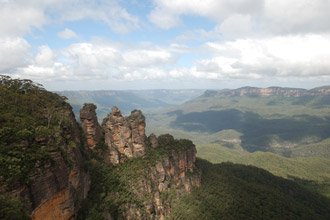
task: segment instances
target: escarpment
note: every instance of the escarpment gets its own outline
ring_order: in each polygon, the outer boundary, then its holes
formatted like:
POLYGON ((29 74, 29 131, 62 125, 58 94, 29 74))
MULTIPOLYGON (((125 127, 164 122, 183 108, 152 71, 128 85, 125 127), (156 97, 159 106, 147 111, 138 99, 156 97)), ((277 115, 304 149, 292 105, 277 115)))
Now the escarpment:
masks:
MULTIPOLYGON (((201 176, 195 164, 196 158, 196 149, 193 143, 188 140, 176 140, 170 135, 162 135, 158 137, 152 133, 148 138, 145 133, 145 118, 140 110, 133 110, 128 117, 124 117, 117 107, 113 107, 111 112, 103 121, 102 126, 106 148, 103 153, 103 165, 108 173, 99 173, 94 182, 97 186, 99 182, 100 176, 104 175, 111 185, 107 191, 91 193, 94 195, 98 193, 107 195, 103 201, 95 200, 103 206, 106 202, 111 201, 107 206, 103 207, 100 211, 105 219, 109 216, 122 219, 163 219, 171 213, 171 207, 174 201, 201 184, 201 176), (104 211, 108 207, 116 207, 111 211, 104 211)), ((90 133, 86 133, 88 139, 90 133)), ((97 170, 100 170, 99 164, 97 170)), ((89 199, 93 200, 93 196, 89 199)))
POLYGON ((1 219, 22 219, 23 217, 12 217, 16 213, 25 212, 28 217, 37 220, 60 219, 67 220, 75 218, 83 200, 87 197, 90 184, 90 177, 84 166, 86 158, 84 157, 85 151, 81 141, 81 132, 73 114, 71 106, 65 102, 64 98, 43 89, 28 80, 13 80, 8 77, 0 77, 1 98, 6 104, 0 106, 0 171, 1 219), (15 201, 22 206, 10 206, 10 201, 15 201))
POLYGON ((252 87, 244 87, 236 89, 227 89, 218 91, 214 90, 208 90, 201 96, 204 97, 216 96, 223 97, 240 97, 244 96, 257 97, 267 97, 271 96, 290 97, 302 97, 325 96, 329 96, 330 94, 330 87, 326 86, 322 87, 318 87, 310 90, 298 88, 273 87, 262 88, 252 87))
MULTIPOLYGON (((29 183, 21 185, 17 188, 16 187, 10 191, 20 198, 24 198, 30 209, 32 219, 40 220, 55 219, 74 219, 80 207, 81 201, 86 198, 89 190, 90 180, 89 174, 84 169, 84 159, 79 148, 80 148, 80 138, 79 129, 74 117, 70 109, 67 109, 66 113, 69 117, 69 121, 68 125, 63 127, 61 132, 60 143, 53 149, 49 153, 50 161, 43 166, 37 168, 28 175, 29 183)), ((46 146, 58 138, 50 136, 39 139, 39 144, 46 146)))

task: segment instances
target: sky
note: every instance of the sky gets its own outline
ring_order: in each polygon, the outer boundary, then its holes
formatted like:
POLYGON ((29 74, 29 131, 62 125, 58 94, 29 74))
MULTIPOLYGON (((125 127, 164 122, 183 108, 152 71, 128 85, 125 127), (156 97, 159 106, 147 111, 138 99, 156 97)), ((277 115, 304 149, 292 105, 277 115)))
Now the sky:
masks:
POLYGON ((330 84, 330 0, 93 0, 0 0, 0 73, 16 78, 32 79, 50 90, 105 90, 150 89, 213 89, 236 88, 244 86, 256 86, 260 87, 277 86, 310 88, 330 84))

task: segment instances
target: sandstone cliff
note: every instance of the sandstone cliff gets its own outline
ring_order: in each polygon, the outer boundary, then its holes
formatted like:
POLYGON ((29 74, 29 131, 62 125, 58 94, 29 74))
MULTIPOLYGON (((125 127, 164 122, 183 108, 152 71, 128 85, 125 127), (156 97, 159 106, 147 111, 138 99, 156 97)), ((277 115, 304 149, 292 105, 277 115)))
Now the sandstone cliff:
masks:
POLYGON ((83 131, 85 135, 87 143, 88 148, 90 149, 94 149, 100 142, 103 136, 102 131, 97 119, 96 113, 95 111, 97 107, 94 104, 90 103, 88 104, 84 104, 83 108, 80 111, 80 119, 83 131))
POLYGON ((136 198, 143 198, 139 207, 136 203, 129 203, 125 205, 126 209, 122 214, 123 219, 164 219, 171 213, 173 202, 178 199, 183 195, 190 192, 195 187, 199 187, 201 183, 201 177, 199 172, 195 165, 196 159, 196 149, 192 142, 184 140, 179 141, 174 139, 171 135, 164 135, 159 137, 160 142, 158 147, 163 149, 155 149, 163 152, 163 154, 156 159, 154 163, 144 168, 137 181, 130 184, 130 186, 136 198))
MULTIPOLYGON (((65 102, 64 98, 43 89, 29 80, 13 80, 8 77, 0 77, 0 97, 6 104, 0 106, 0 196, 9 200, 15 199, 31 219, 42 220, 48 220, 61 219, 66 220, 75 218, 83 200, 88 194, 90 183, 90 176, 84 168, 85 159, 84 155, 85 151, 82 145, 80 128, 76 121, 70 105, 65 102)), ((0 218, 17 219, 11 215, 19 210, 6 210, 7 204, 1 204, 1 211, 0 218)))
MULTIPOLYGON (((46 167, 33 173, 31 176, 31 184, 28 188, 33 209, 32 214, 32 219, 39 220, 74 219, 80 207, 81 201, 87 197, 90 185, 90 179, 89 175, 83 168, 85 162, 80 147, 81 146, 79 128, 71 109, 71 107, 69 107, 66 112, 69 119, 69 123, 67 127, 62 127, 62 142, 57 146, 57 150, 51 153, 52 163, 46 167)), ((50 141, 49 138, 44 141, 50 141)))
MULTIPOLYGON (((170 135, 163 135, 159 137, 153 134, 147 138, 145 134, 145 118, 141 111, 136 110, 132 111, 130 116, 124 117, 117 107, 113 107, 111 112, 103 121, 102 126, 105 136, 105 141, 107 148, 104 153, 103 161, 93 163, 99 164, 94 169, 96 173, 92 173, 94 186, 89 200, 99 204, 93 209, 98 209, 102 217, 98 216, 96 217, 106 219, 111 217, 122 219, 163 219, 171 213, 171 207, 174 201, 201 184, 201 180, 200 173, 195 165, 196 157, 196 149, 193 143, 187 140, 176 140, 170 135), (96 194, 108 195, 101 200, 96 194), (105 190, 93 190, 98 189, 100 184, 106 188, 105 190), (106 211, 111 207, 110 211, 106 211)), ((91 125, 92 128, 97 125, 91 125)))
POLYGON ((69 107, 65 113, 70 120, 67 127, 63 127, 61 133, 61 138, 52 136, 44 137, 40 137, 36 141, 41 145, 48 145, 55 139, 59 139, 60 143, 54 149, 49 152, 51 160, 50 162, 41 167, 37 167, 33 172, 29 174, 29 184, 16 183, 13 187, 9 187, 9 193, 14 196, 20 198, 31 213, 31 218, 37 220, 74 219, 80 207, 80 203, 88 194, 90 182, 89 174, 83 168, 84 161, 80 149, 80 138, 79 129, 72 112, 69 107))
POLYGON ((136 110, 132 112, 130 116, 126 117, 122 116, 121 112, 117 107, 113 107, 111 113, 104 119, 102 124, 105 134, 105 142, 108 147, 108 153, 107 162, 113 164, 117 164, 125 162, 129 158, 137 157, 145 155, 145 117, 143 116, 141 111, 136 110))
POLYGON ((330 95, 330 87, 323 87, 315 88, 310 90, 298 88, 294 88, 274 87, 263 88, 251 87, 244 87, 236 89, 229 90, 229 89, 217 91, 211 90, 206 91, 203 96, 209 97, 210 96, 259 96, 264 97, 273 96, 294 97, 313 96, 326 95, 330 95))

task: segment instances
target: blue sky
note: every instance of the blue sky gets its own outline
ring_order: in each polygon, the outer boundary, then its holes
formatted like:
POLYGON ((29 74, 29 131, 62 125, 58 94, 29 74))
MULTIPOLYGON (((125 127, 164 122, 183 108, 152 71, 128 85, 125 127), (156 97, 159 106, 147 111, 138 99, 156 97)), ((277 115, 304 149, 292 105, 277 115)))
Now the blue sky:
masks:
POLYGON ((284 86, 308 88, 330 84, 330 1, 318 0, 176 0, 65 0, 0 0, 0 74, 6 74, 16 78, 28 78, 43 84, 47 89, 54 90, 142 89, 170 89, 193 88, 212 89, 235 88, 243 86, 284 86))

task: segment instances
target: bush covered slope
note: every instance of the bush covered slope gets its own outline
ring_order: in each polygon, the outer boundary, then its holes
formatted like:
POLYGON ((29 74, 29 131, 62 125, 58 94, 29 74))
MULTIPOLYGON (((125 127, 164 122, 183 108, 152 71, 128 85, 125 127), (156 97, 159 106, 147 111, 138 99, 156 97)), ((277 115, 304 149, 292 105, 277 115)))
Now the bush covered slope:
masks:
POLYGON ((205 219, 209 220, 214 219, 330 219, 330 202, 325 198, 310 192, 292 181, 277 177, 262 169, 250 166, 239 165, 230 163, 212 164, 203 160, 199 160, 197 164, 202 172, 202 187, 195 189, 191 194, 186 196, 176 203, 175 203, 171 218, 176 219, 205 219))

